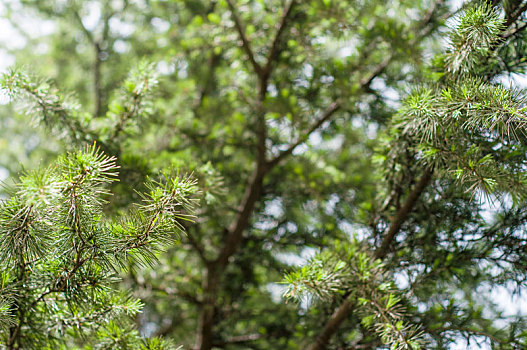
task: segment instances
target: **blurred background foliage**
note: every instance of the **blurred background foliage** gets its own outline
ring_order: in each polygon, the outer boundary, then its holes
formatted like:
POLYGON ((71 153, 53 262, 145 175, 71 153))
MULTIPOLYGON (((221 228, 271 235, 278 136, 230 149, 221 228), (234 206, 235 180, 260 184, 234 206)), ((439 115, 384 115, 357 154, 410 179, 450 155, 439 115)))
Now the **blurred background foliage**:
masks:
MULTIPOLYGON (((194 174, 203 194, 196 221, 178 243, 168 248, 154 268, 136 268, 123 276, 122 285, 142 300, 145 309, 134 319, 139 333, 145 337, 162 336, 188 348, 263 349, 297 349, 307 347, 343 297, 341 292, 325 303, 284 303, 282 277, 313 253, 353 237, 376 247, 423 169, 415 144, 420 134, 393 132, 392 118, 413 86, 424 81, 444 82, 444 62, 453 62, 455 53, 444 54, 446 33, 461 4, 429 0, 367 1, 327 0, 294 1, 276 0, 171 0, 167 1, 129 0, 13 0, 2 3, 3 15, 24 45, 6 45, 4 52, 14 57, 19 71, 47 79, 37 84, 44 97, 63 95, 68 108, 78 106, 75 122, 83 126, 76 135, 54 114, 46 121, 37 101, 0 105, 0 175, 16 177, 21 169, 48 165, 59 153, 96 140, 107 154, 118 157, 119 181, 113 184, 107 216, 123 215, 138 200, 146 179, 172 167, 194 174)), ((524 234, 501 240, 505 232, 521 230, 527 218, 522 207, 501 206, 491 221, 484 204, 447 177, 439 177, 418 199, 384 265, 404 296, 401 300, 411 321, 421 325, 430 348, 447 349, 462 338, 511 350, 520 343, 523 319, 502 319, 502 312, 482 290, 492 285, 521 286, 525 279, 524 234), (507 260, 496 258, 491 252, 503 252, 504 246, 510 249, 507 260)), ((523 10, 507 28, 517 29, 506 46, 489 41, 487 50, 499 53, 482 63, 481 51, 474 66, 484 66, 486 79, 524 71, 523 10)), ((378 336, 356 313, 346 319, 327 349, 382 348, 378 336)), ((522 1, 496 2, 502 16, 522 10, 522 1)), ((407 113, 397 120, 403 124, 417 117, 407 113)), ((463 38, 453 37, 454 48, 463 46, 463 38)), ((515 151, 524 156, 523 139, 515 151)), ((491 35, 501 35, 499 24, 491 35)), ((442 161, 428 158, 427 165, 442 161)))

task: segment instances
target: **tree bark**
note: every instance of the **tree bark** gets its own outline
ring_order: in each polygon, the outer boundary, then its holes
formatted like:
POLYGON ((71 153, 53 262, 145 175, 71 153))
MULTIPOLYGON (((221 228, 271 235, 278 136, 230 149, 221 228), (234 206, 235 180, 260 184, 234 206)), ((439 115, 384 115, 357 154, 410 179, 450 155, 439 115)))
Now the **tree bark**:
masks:
POLYGON ((345 318, 347 318, 352 311, 354 302, 352 297, 348 296, 344 301, 335 311, 327 321, 318 337, 314 340, 316 341, 308 347, 307 350, 321 350, 325 349, 331 338, 336 332, 345 318))
POLYGON ((200 306, 198 317, 198 329, 195 349, 200 350, 210 350, 213 346, 213 331, 216 300, 219 280, 218 279, 218 273, 215 262, 210 262, 204 270, 206 275, 203 279, 203 289, 204 291, 202 303, 200 306))
POLYGON ((383 240, 381 244, 374 254, 375 259, 383 259, 386 255, 391 245, 402 225, 406 220, 418 199, 430 181, 432 176, 432 172, 426 168, 423 174, 412 190, 401 208, 397 212, 393 219, 389 228, 384 234, 383 240))

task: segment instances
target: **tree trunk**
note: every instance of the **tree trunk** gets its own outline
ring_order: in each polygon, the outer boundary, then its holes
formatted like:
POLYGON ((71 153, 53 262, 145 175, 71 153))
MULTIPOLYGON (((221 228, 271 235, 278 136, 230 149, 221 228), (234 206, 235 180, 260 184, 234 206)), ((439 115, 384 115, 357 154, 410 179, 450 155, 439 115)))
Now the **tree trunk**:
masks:
POLYGON ((219 280, 218 279, 218 271, 216 271, 216 262, 212 262, 206 265, 203 286, 204 293, 202 303, 199 310, 198 321, 198 329, 195 350, 208 350, 212 349, 213 341, 213 331, 216 301, 219 280))

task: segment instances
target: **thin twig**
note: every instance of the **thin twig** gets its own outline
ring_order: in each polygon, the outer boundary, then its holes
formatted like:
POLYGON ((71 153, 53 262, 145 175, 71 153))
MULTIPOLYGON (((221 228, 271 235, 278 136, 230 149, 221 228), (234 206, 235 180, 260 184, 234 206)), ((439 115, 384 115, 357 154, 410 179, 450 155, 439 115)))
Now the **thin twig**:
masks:
POLYGON ((248 57, 254 69, 258 76, 262 76, 262 68, 256 60, 249 41, 246 35, 245 30, 242 24, 235 7, 231 0, 226 0, 226 1, 231 12, 231 15, 235 25, 236 30, 237 30, 239 35, 242 42, 242 46, 248 57))

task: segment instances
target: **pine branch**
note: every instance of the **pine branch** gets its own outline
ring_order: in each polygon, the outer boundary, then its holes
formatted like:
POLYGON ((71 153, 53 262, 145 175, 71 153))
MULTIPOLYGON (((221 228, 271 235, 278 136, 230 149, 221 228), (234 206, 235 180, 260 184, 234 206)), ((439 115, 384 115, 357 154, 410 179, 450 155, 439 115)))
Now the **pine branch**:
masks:
POLYGON ((116 172, 115 158, 104 155, 95 144, 81 151, 69 153, 61 158, 55 165, 44 171, 28 173, 22 177, 12 198, 0 205, 0 243, 5 246, 14 244, 16 248, 5 252, 2 280, 1 300, 11 288, 17 297, 5 313, 4 303, 0 303, 0 323, 9 320, 6 316, 13 315, 6 341, 7 348, 39 347, 65 332, 98 329, 102 321, 133 317, 143 306, 138 300, 115 292, 116 279, 115 274, 131 257, 146 262, 155 258, 155 253, 165 242, 165 237, 177 230, 181 232, 184 228, 178 220, 190 220, 195 201, 192 197, 196 190, 195 181, 186 176, 182 178, 168 174, 162 182, 151 181, 148 185, 151 191, 145 198, 134 226, 107 223, 102 214, 102 205, 108 192, 107 186, 115 180, 116 172), (49 239, 53 241, 53 246, 31 247, 49 239), (47 335, 45 339, 40 336, 44 329, 47 335), (33 333, 30 337, 26 334, 29 330, 33 333), (17 276, 8 278, 12 272, 17 276), (38 312, 38 317, 31 317, 38 312))
POLYGON ((78 102, 73 100, 70 96, 64 96, 58 93, 57 89, 47 82, 36 82, 28 76, 16 71, 12 71, 3 75, 2 86, 9 93, 11 97, 24 100, 28 103, 26 107, 27 112, 34 115, 34 118, 39 122, 41 122, 53 131, 63 134, 76 142, 90 141, 88 128, 83 121, 84 117, 80 111, 78 102))
POLYGON ((315 296, 320 299, 332 300, 339 297, 344 293, 345 299, 329 319, 320 335, 308 350, 323 349, 338 326, 354 309, 358 309, 365 327, 374 329, 381 339, 383 343, 391 345, 393 349, 418 349, 421 342, 419 328, 405 323, 404 318, 405 309, 399 304, 401 299, 398 295, 398 291, 390 280, 380 260, 376 260, 363 250, 358 240, 347 243, 338 243, 332 248, 318 254, 300 269, 286 276, 289 287, 284 296, 301 300, 305 295, 315 296))
POLYGON ((110 106, 108 113, 109 118, 115 120, 115 125, 109 139, 113 142, 117 142, 117 138, 124 132, 126 127, 133 123, 140 124, 141 120, 144 119, 153 113, 152 99, 153 95, 157 88, 158 84, 157 75, 154 70, 154 65, 144 61, 130 72, 128 77, 123 84, 120 96, 110 106))
POLYGON ((449 73, 458 78, 466 75, 470 75, 474 74, 484 61, 489 58, 500 43, 500 35, 507 27, 500 15, 493 7, 486 3, 482 4, 469 9, 464 13, 459 24, 456 29, 451 32, 451 36, 452 47, 446 58, 447 65, 445 70, 449 73))

